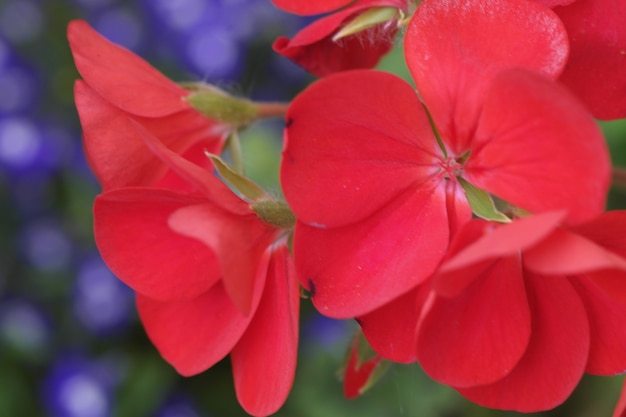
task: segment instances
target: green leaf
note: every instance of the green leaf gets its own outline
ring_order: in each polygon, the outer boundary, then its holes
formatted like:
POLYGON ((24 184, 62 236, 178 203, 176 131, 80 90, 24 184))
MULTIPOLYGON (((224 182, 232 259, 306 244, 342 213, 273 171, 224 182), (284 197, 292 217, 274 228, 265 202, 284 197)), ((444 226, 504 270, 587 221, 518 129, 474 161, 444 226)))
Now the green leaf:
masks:
POLYGON ((458 178, 458 180, 465 192, 466 197, 474 214, 483 219, 491 221, 505 222, 510 222, 511 220, 497 209, 491 196, 485 191, 474 186, 463 178, 458 178))
POLYGON ((378 7, 370 9, 365 12, 360 14, 348 23, 332 37, 334 42, 344 37, 355 34, 382 23, 387 22, 395 18, 398 13, 398 9, 393 7, 378 7))

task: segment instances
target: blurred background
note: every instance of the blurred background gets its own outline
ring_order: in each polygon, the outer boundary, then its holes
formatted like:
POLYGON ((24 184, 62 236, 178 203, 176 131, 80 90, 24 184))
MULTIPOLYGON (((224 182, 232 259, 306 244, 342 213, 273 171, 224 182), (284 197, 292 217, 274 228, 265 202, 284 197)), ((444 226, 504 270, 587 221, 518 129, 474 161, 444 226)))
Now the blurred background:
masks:
MULTIPOLYGON (((65 28, 70 19, 82 18, 111 40, 137 52, 175 81, 206 80, 234 93, 258 99, 288 100, 312 80, 305 73, 271 51, 271 42, 279 35, 291 35, 308 21, 277 10, 266 0, 0 0, 0 417, 226 417, 246 415, 237 404, 227 359, 203 374, 188 379, 178 376, 149 343, 136 316, 133 293, 115 278, 101 260, 93 244, 91 204, 99 189, 85 162, 80 141, 80 129, 72 98, 73 81, 78 78, 65 37, 65 28)), ((303 303, 300 359, 295 385, 279 416, 305 417, 384 416, 454 417, 459 416, 514 416, 518 413, 488 410, 473 405, 448 388, 429 380, 417 366, 393 366, 377 385, 356 401, 344 400, 337 373, 354 330, 354 323, 329 320, 315 314, 306 299, 303 303)), ((277 177, 282 126, 280 121, 257 124, 242 135, 248 173, 264 186, 278 191, 277 177)), ((586 378, 569 401, 555 410, 537 415, 554 416, 609 416, 619 393, 621 378, 586 378)), ((626 124, 622 121, 603 124, 616 164, 626 167, 626 124)), ((381 67, 406 75, 400 47, 381 63, 381 67)), ((609 200, 612 208, 626 208, 626 193, 614 189, 609 200)))

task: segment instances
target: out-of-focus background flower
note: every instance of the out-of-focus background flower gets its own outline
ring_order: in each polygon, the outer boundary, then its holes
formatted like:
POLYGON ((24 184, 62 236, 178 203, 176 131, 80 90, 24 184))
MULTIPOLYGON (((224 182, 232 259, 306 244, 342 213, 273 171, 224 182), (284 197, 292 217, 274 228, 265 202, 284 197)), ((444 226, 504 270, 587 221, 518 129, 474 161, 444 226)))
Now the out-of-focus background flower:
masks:
MULTIPOLYGON (((103 417, 228 417, 245 415, 236 402, 228 359, 198 377, 182 378, 163 360, 148 341, 136 316, 133 293, 113 276, 99 256, 93 242, 91 204, 99 189, 82 155, 81 135, 72 95, 73 81, 78 78, 65 37, 66 26, 70 19, 83 18, 106 37, 138 53, 175 81, 208 81, 236 94, 259 99, 289 100, 312 79, 270 48, 277 35, 291 35, 308 20, 280 12, 267 0, 0 0, 0 416, 103 417)), ((344 400, 337 373, 355 327, 351 322, 335 321, 318 316, 304 301, 299 366, 292 394, 278 415, 299 417, 390 416, 514 416, 518 413, 486 410, 467 402, 454 391, 429 380, 417 366, 393 366, 375 387, 355 401, 344 400)), ((282 126, 280 120, 252 126, 242 137, 249 174, 264 186, 278 190, 277 172, 282 126)), ((545 416, 608 416, 617 398, 620 379, 587 377, 569 402, 545 416)), ((626 167, 626 123, 604 124, 616 163, 626 167)), ((400 48, 383 62, 381 67, 405 74, 400 48)), ((626 194, 615 190, 611 196, 611 205, 625 207, 626 194)))

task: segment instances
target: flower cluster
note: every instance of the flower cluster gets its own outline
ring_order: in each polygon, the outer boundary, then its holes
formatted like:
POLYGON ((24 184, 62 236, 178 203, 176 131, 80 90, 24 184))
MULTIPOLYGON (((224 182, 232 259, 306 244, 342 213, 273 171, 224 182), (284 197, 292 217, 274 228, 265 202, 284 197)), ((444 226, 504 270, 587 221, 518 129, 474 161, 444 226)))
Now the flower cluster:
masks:
POLYGON ((351 346, 344 372, 346 397, 358 396, 387 362, 418 363, 435 380, 452 387, 469 400, 488 407, 530 412, 555 408, 570 395, 584 374, 613 375, 626 372, 626 211, 604 211, 611 178, 610 154, 596 120, 626 118, 626 3, 615 0, 355 0, 274 0, 275 6, 295 14, 325 14, 291 38, 278 37, 273 48, 320 78, 297 96, 285 111, 284 147, 279 175, 286 202, 275 199, 244 176, 237 162, 237 131, 260 118, 283 113, 283 108, 232 97, 208 85, 177 86, 132 53, 104 40, 84 22, 72 22, 67 33, 81 79, 74 91, 88 159, 104 190, 94 204, 95 238, 102 257, 116 275, 137 292, 137 307, 146 332, 163 357, 185 376, 202 372, 230 353, 238 400, 251 415, 272 415, 283 404, 292 385, 296 364, 300 286, 320 313, 330 317, 357 320, 362 332, 351 346), (394 45, 400 32, 413 85, 393 74, 372 69, 394 45), (219 157, 226 146, 232 158, 232 167, 219 157), (370 355, 357 346, 368 341, 370 355))

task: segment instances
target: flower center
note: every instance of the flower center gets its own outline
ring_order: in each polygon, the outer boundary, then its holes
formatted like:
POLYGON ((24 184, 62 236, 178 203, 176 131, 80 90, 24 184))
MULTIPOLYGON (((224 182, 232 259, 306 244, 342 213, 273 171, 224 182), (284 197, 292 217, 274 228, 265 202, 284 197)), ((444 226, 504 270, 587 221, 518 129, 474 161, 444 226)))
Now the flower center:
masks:
POLYGON ((460 158, 456 159, 453 157, 448 156, 440 160, 438 164, 442 171, 441 172, 445 180, 455 179, 461 176, 463 171, 463 167, 462 162, 459 161, 460 158))

